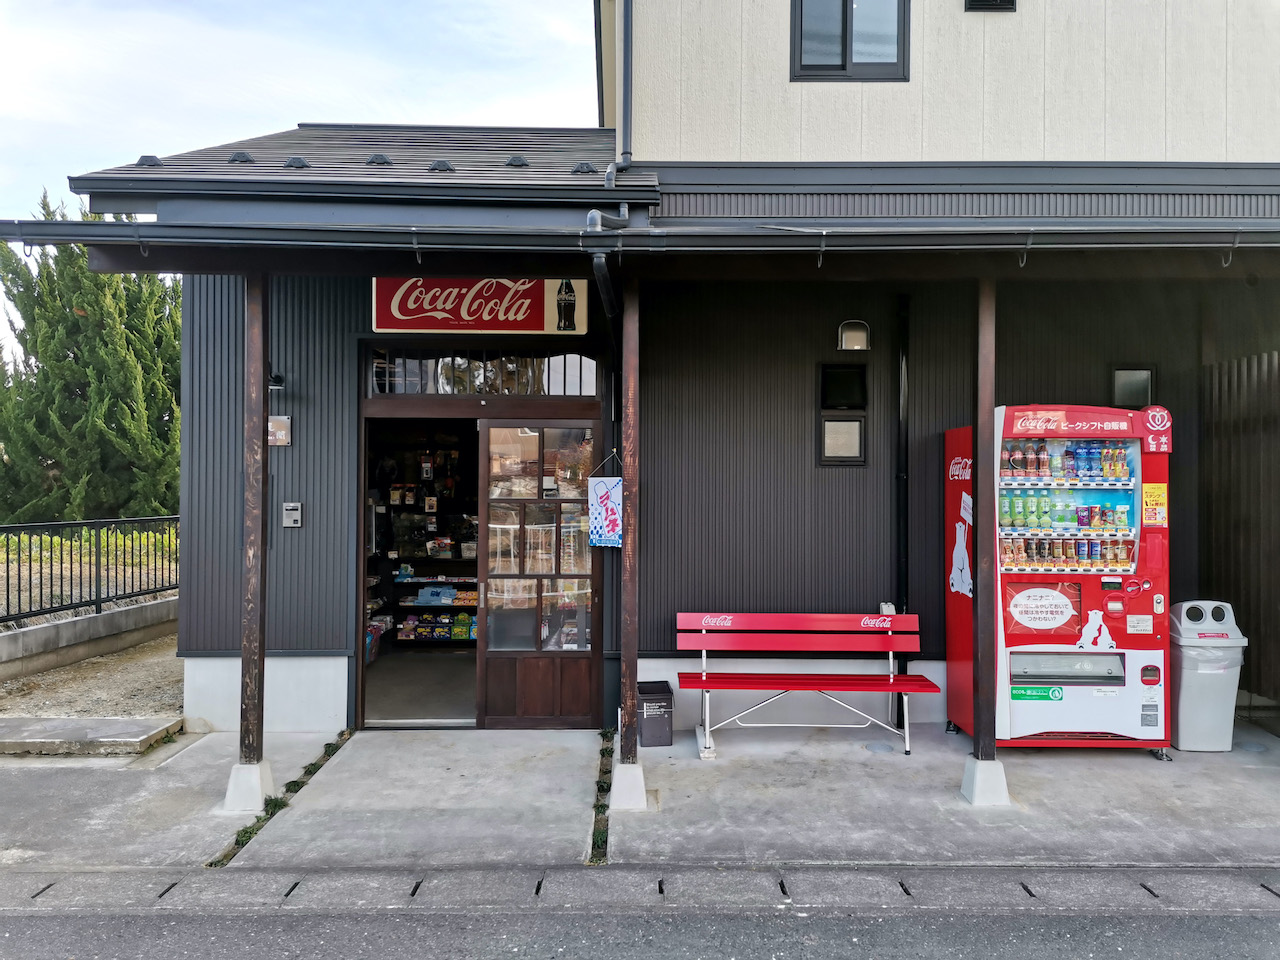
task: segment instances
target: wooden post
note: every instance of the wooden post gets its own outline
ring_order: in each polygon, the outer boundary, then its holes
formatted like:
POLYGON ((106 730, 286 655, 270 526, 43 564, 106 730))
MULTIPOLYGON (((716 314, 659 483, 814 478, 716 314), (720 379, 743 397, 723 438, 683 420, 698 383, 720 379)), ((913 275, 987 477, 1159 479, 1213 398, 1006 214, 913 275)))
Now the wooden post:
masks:
POLYGON ((259 764, 263 757, 264 669, 265 665, 265 531, 267 484, 267 402, 268 282, 265 275, 257 274, 245 277, 244 350, 244 459, 242 625, 242 684, 240 762, 244 764, 259 764))
POLYGON ((637 679, 638 637, 639 442, 638 409, 639 336, 638 331, 638 283, 634 278, 627 281, 624 293, 622 343, 622 414, 623 532, 621 592, 621 699, 620 762, 626 764, 637 763, 638 707, 637 679))
POLYGON ((974 724, 973 755, 979 761, 996 759, 995 707, 996 703, 995 494, 996 478, 995 370, 996 356, 995 331, 996 292, 994 280, 980 280, 979 284, 974 406, 973 488, 974 492, 974 592, 973 615, 974 724))

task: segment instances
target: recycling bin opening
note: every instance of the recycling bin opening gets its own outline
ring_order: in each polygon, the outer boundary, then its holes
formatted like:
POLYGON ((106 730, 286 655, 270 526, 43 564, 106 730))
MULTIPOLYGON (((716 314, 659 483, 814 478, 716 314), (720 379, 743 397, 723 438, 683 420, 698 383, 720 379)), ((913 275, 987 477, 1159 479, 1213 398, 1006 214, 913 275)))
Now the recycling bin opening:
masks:
POLYGON ((639 739, 641 747, 671 746, 673 742, 673 695, 671 685, 665 681, 649 681, 637 683, 639 705, 639 739))

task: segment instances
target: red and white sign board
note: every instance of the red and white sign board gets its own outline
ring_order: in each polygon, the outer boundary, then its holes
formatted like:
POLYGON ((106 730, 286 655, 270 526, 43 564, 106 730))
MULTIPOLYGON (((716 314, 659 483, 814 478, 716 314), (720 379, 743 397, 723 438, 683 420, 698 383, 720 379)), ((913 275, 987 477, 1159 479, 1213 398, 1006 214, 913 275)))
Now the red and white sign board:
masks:
POLYGON ((387 333, 437 333, 581 335, 587 331, 587 281, 554 279, 379 277, 373 279, 373 331, 387 333))

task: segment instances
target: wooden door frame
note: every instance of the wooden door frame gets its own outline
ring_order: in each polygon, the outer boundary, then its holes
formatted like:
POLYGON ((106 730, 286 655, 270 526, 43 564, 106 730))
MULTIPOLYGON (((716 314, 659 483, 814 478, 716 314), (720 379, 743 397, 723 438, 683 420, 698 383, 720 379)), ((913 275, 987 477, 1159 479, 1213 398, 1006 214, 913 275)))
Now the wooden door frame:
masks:
MULTIPOLYGON (((477 577, 482 596, 477 633, 477 689, 476 724, 478 729, 495 728, 487 719, 487 596, 488 580, 486 567, 489 500, 488 491, 489 478, 488 465, 489 442, 488 429, 497 427, 530 427, 540 431, 547 428, 590 428, 597 443, 603 438, 603 422, 598 404, 595 418, 535 416, 491 416, 478 418, 479 439, 478 556, 477 577)), ((603 566, 600 548, 590 547, 592 560, 590 579, 592 592, 590 666, 591 724, 601 726, 603 711, 602 701, 604 640, 603 633, 603 566)), ((520 718, 504 718, 497 728, 554 728, 558 724, 520 718)), ((541 650, 509 651, 511 659, 546 654, 541 650)), ((593 452, 592 471, 604 462, 597 445, 593 452)), ((540 438, 540 452, 545 455, 540 438)), ((539 482, 542 467, 539 462, 539 482)))

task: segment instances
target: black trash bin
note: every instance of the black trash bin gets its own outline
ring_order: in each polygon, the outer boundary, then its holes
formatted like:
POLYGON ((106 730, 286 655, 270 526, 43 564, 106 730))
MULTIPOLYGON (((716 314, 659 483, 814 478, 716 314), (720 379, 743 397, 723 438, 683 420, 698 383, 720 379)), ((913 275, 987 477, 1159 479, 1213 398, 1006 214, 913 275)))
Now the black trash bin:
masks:
POLYGON ((637 683, 639 704, 639 735, 640 747, 671 746, 673 742, 673 695, 671 685, 665 681, 652 681, 637 683))

